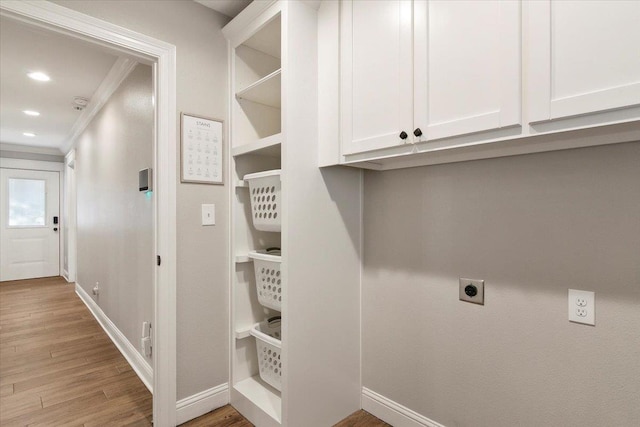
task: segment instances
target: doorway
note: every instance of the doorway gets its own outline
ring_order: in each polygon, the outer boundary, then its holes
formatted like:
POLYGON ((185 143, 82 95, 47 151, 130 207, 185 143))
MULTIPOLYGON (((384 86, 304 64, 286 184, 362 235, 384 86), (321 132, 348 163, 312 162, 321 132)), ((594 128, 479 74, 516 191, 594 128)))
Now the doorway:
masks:
POLYGON ((51 171, 1 168, 0 173, 0 224, 1 230, 0 245, 0 281, 5 281, 57 276, 60 274, 59 252, 60 248, 60 185, 60 172, 51 171))
POLYGON ((160 426, 175 426, 176 406, 176 305, 176 181, 177 177, 176 146, 176 71, 175 67, 176 51, 175 46, 48 2, 1 2, 0 15, 15 19, 104 46, 126 53, 141 62, 152 65, 154 73, 155 124, 154 129, 155 140, 153 165, 155 178, 155 195, 153 203, 153 210, 155 217, 153 250, 163 262, 154 269, 154 283, 153 364, 154 368, 153 383, 153 414, 154 424, 160 426))

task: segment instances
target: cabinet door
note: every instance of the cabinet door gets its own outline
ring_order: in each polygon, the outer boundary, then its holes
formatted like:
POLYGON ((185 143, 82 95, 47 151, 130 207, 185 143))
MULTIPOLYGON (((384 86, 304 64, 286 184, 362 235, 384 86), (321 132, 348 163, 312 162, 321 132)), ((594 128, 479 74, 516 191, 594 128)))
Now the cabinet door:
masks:
POLYGON ((412 42, 411 1, 383 0, 363 1, 343 1, 341 13, 341 107, 342 154, 351 154, 399 145, 411 139, 400 139, 400 132, 410 133, 412 123, 412 42))
POLYGON ((529 37, 528 48, 529 78, 528 93, 530 114, 529 121, 536 122, 640 105, 640 1, 554 1, 544 0, 529 3, 528 8, 528 29, 529 37))
POLYGON ((422 140, 430 140, 513 126, 521 124, 521 22, 519 1, 432 1, 416 0, 414 7, 415 30, 414 49, 415 70, 414 75, 415 94, 414 125, 422 131, 422 140))

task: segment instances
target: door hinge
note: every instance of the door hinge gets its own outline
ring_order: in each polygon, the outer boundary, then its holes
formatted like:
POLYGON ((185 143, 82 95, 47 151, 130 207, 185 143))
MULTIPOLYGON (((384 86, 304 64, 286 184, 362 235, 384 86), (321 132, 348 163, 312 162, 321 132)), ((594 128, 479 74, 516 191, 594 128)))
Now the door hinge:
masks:
POLYGON ((161 259, 160 255, 157 255, 157 266, 160 266, 161 264, 161 259))

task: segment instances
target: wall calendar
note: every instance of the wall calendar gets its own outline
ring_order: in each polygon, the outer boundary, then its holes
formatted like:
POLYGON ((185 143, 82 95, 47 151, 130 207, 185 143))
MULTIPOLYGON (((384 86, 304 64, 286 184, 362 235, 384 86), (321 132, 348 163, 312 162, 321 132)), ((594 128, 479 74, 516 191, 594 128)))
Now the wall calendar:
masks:
POLYGON ((181 113, 181 182, 188 183, 223 184, 223 121, 219 120, 195 116, 190 114, 181 113))

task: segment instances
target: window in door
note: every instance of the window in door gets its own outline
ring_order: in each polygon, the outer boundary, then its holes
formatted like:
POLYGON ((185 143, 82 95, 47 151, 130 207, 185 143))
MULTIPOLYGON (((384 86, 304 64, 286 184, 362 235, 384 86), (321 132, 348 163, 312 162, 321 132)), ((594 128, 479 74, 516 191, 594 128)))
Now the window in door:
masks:
POLYGON ((45 180, 13 178, 9 178, 9 206, 8 225, 11 227, 41 227, 45 226, 46 209, 46 191, 45 180))

